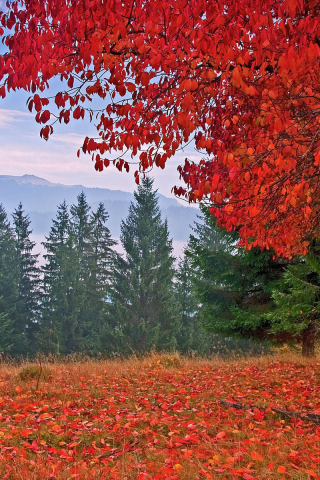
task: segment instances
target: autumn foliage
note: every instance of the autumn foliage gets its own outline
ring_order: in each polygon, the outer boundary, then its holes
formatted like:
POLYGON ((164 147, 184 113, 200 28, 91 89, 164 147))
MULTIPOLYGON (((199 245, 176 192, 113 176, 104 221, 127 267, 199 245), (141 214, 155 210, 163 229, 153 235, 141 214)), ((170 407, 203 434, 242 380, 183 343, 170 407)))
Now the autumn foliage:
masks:
POLYGON ((92 155, 96 169, 100 171, 113 162, 119 170, 129 170, 130 163, 139 163, 133 170, 138 183, 140 172, 148 171, 153 165, 164 168, 168 159, 187 143, 192 141, 204 157, 198 164, 187 159, 179 171, 187 186, 176 188, 176 193, 194 202, 206 198, 213 204, 212 212, 227 229, 239 229, 244 244, 276 249, 276 253, 288 256, 306 252, 311 238, 319 236, 320 200, 319 178, 320 156, 319 118, 320 98, 319 69, 320 47, 319 2, 315 0, 223 0, 211 1, 199 0, 181 1, 142 0, 120 2, 116 0, 19 0, 10 3, 8 10, 0 14, 1 31, 7 50, 0 58, 0 96, 5 97, 9 91, 23 88, 32 92, 27 105, 42 126, 40 135, 48 140, 56 122, 67 123, 72 119, 88 118, 97 124, 97 138, 85 138, 81 151, 92 155), (61 90, 49 99, 45 91, 54 76, 62 80, 61 90))
POLYGON ((52 479, 109 480, 239 480, 320 479, 320 426, 297 418, 284 418, 269 409, 274 406, 288 411, 319 412, 319 364, 276 358, 234 362, 187 360, 165 356, 156 356, 141 360, 55 364, 46 369, 46 377, 25 377, 22 373, 37 369, 1 365, 0 376, 0 479, 25 480, 52 479), (234 402, 268 408, 265 413, 257 409, 237 410, 218 403, 224 399, 234 402))

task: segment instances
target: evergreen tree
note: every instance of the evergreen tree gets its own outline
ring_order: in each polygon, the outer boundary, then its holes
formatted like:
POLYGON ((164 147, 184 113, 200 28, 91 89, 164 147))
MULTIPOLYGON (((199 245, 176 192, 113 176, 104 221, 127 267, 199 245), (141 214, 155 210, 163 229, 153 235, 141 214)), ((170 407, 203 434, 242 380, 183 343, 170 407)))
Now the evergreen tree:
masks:
POLYGON ((71 206, 70 211, 70 217, 71 231, 74 241, 74 247, 78 255, 79 269, 79 275, 77 283, 77 288, 72 291, 73 297, 73 301, 80 306, 78 317, 78 326, 81 333, 81 349, 86 349, 91 345, 90 337, 92 330, 92 323, 91 310, 93 304, 89 296, 90 288, 91 267, 93 266, 91 261, 94 255, 94 250, 92 242, 91 208, 88 203, 83 191, 77 197, 77 203, 71 206))
POLYGON ((77 198, 77 204, 70 206, 72 231, 75 241, 75 247, 78 253, 79 259, 80 274, 78 286, 78 290, 74 292, 75 297, 80 296, 82 306, 79 312, 79 324, 83 338, 83 348, 89 353, 93 353, 101 351, 101 330, 104 325, 108 294, 110 287, 111 272, 115 256, 111 247, 117 243, 111 239, 111 235, 106 223, 108 219, 108 215, 103 204, 99 204, 96 212, 92 212, 83 192, 77 198))
POLYGON ((192 278, 195 294, 200 306, 200 316, 207 329, 224 337, 234 335, 246 338, 270 338, 270 322, 263 314, 267 312, 273 307, 272 292, 276 287, 281 278, 287 262, 281 259, 274 260, 272 251, 261 251, 255 248, 246 251, 237 245, 238 238, 236 233, 230 233, 218 227, 215 218, 210 215, 208 208, 203 206, 201 221, 197 223, 191 236, 185 253, 190 259, 194 274, 192 278))
POLYGON ((214 218, 209 214, 208 209, 201 207, 202 215, 198 217, 200 221, 195 223, 193 230, 194 232, 190 237, 185 253, 186 257, 190 259, 190 265, 193 271, 192 281, 197 300, 200 305, 200 315, 205 325, 211 328, 214 323, 215 330, 219 330, 218 322, 221 323, 222 331, 231 317, 230 310, 230 306, 236 302, 240 285, 239 278, 236 273, 239 268, 239 258, 237 257, 236 238, 234 233, 228 234, 221 229, 217 228, 214 218))
POLYGON ((270 333, 276 336, 284 336, 294 341, 302 342, 302 355, 310 357, 315 356, 315 349, 316 345, 319 340, 320 326, 320 249, 315 241, 306 257, 296 259, 296 263, 288 267, 284 273, 278 289, 273 290, 272 296, 274 301, 274 308, 265 315, 271 324, 270 333))
POLYGON ((111 239, 110 231, 105 225, 108 215, 103 204, 99 204, 96 212, 92 212, 82 192, 77 199, 77 204, 71 206, 69 217, 68 207, 65 202, 58 207, 57 217, 54 221, 49 235, 43 244, 48 252, 45 256, 46 262, 44 269, 44 309, 42 335, 42 344, 47 346, 48 353, 68 354, 74 352, 96 353, 101 351, 101 335, 104 328, 108 295, 113 267, 114 255, 112 248, 116 242, 111 239))
MULTIPOLYGON (((12 319, 10 319, 8 315, 1 311, 0 316, 0 354, 5 356, 9 354, 10 356, 13 346, 14 348, 15 342, 19 339, 15 335, 14 327, 13 324, 12 319)), ((0 298, 0 309, 2 304, 2 298, 0 298)))
POLYGON ((71 206, 70 210, 71 218, 71 228, 74 235, 75 243, 77 248, 81 255, 81 261, 83 270, 82 275, 85 276, 89 274, 87 267, 88 266, 90 253, 92 252, 91 235, 92 226, 91 223, 91 208, 88 203, 84 192, 81 192, 77 197, 77 203, 71 206))
POLYGON ((210 346, 212 340, 210 335, 204 329, 199 313, 200 306, 197 301, 193 289, 193 283, 192 278, 194 274, 192 269, 190 257, 184 255, 179 262, 176 274, 175 290, 177 299, 180 323, 180 328, 177 336, 178 350, 182 353, 190 353, 205 354, 209 352, 210 346))
POLYGON ((176 336, 178 328, 178 320, 175 303, 175 297, 173 288, 174 262, 172 243, 170 239, 166 222, 162 222, 156 193, 153 189, 153 180, 147 177, 142 182, 134 194, 135 202, 130 205, 128 217, 121 225, 121 241, 126 257, 119 257, 116 264, 114 284, 111 293, 111 309, 108 341, 116 343, 118 351, 143 353, 155 348, 162 350, 168 350, 176 348, 176 336))
MULTIPOLYGON (((19 269, 18 294, 18 299, 16 309, 18 318, 17 320, 21 326, 21 330, 25 332, 26 341, 25 345, 26 349, 22 354, 36 353, 38 348, 36 338, 39 327, 40 295, 40 270, 38 267, 38 254, 33 254, 32 252, 35 246, 35 242, 31 241, 30 236, 33 231, 29 228, 31 222, 28 216, 24 214, 21 202, 12 214, 15 237, 15 246, 19 269)), ((22 350, 20 345, 19 350, 22 350)))
POLYGON ((82 345, 82 334, 79 322, 79 314, 85 302, 84 295, 79 294, 83 291, 80 285, 80 261, 75 239, 70 227, 70 221, 67 204, 63 202, 58 208, 57 213, 48 236, 43 244, 47 252, 44 256, 46 263, 43 269, 43 313, 41 335, 42 349, 48 353, 57 354, 67 354, 80 350, 82 345))
POLYGON ((6 354, 27 353, 23 350, 26 346, 24 326, 19 321, 17 309, 19 292, 18 293, 19 275, 19 266, 15 246, 14 234, 7 217, 7 215, 1 203, 0 205, 0 352, 6 354))
POLYGON ((103 203, 99 203, 97 210, 91 213, 90 222, 90 245, 91 249, 88 266, 89 275, 87 280, 86 291, 87 328, 88 346, 91 352, 101 352, 103 348, 101 341, 101 334, 105 326, 106 315, 111 284, 113 276, 114 264, 116 260, 117 256, 115 252, 112 248, 118 243, 111 238, 111 234, 109 229, 106 225, 109 216, 103 203))

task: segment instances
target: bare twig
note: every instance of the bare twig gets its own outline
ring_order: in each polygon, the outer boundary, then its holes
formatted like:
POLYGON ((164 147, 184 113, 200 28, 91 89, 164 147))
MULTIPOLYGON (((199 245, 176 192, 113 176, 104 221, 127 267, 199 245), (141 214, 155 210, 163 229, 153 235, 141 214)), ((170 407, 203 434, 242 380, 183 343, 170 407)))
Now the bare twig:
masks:
POLYGON ((225 400, 219 400, 219 404, 234 408, 238 410, 258 410, 262 412, 266 412, 267 410, 271 410, 271 411, 280 415, 286 418, 298 418, 304 420, 311 421, 316 424, 320 424, 320 415, 312 413, 308 413, 304 414, 303 412, 292 412, 288 410, 283 410, 276 408, 272 407, 266 408, 255 405, 248 405, 237 403, 232 402, 225 400))
POLYGON ((39 356, 39 374, 37 379, 36 390, 37 391, 38 389, 40 378, 43 371, 43 368, 41 359, 39 356))

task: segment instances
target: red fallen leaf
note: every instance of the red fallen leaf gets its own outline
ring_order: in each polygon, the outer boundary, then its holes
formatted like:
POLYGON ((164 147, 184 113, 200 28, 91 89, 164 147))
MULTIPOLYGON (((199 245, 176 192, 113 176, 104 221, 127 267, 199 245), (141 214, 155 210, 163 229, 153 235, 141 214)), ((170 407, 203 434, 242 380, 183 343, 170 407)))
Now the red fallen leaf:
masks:
POLYGON ((221 432, 219 432, 216 436, 217 439, 221 439, 225 437, 226 435, 227 434, 223 431, 221 432))
POLYGON ((318 475, 312 470, 305 470, 305 474, 306 473, 312 477, 314 478, 318 478, 318 475))
POLYGON ((188 424, 187 427, 190 431, 191 430, 196 429, 196 425, 192 424, 188 424))
POLYGON ((291 467, 298 471, 302 470, 301 469, 301 468, 296 465, 292 463, 290 463, 291 467))
POLYGON ((68 448, 73 448, 79 445, 81 443, 79 442, 72 442, 68 444, 68 448))

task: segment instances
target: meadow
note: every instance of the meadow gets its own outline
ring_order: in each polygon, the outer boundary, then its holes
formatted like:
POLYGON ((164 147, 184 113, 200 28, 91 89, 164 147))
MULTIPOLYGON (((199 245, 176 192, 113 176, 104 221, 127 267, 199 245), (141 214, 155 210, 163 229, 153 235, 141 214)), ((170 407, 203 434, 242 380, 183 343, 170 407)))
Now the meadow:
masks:
POLYGON ((109 361, 75 361, 42 364, 41 369, 35 364, 18 365, 1 363, 0 370, 0 478, 13 480, 58 479, 140 480, 243 479, 297 480, 320 479, 320 425, 305 416, 309 413, 320 414, 320 360, 306 360, 292 354, 280 355, 246 360, 205 360, 180 358, 174 355, 153 355, 147 358, 109 361), (249 408, 237 409, 220 402, 224 400, 241 404, 249 408), (280 409, 288 414, 277 413, 271 408, 280 409))

